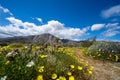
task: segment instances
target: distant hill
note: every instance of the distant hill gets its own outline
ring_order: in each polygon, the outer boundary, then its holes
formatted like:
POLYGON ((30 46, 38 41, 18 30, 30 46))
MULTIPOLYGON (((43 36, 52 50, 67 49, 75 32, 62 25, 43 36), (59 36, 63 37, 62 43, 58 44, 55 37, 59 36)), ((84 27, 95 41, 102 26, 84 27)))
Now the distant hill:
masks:
POLYGON ((48 33, 46 33, 44 34, 39 35, 25 36, 14 37, 2 38, 0 39, 0 43, 20 43, 29 44, 33 43, 31 44, 36 44, 37 45, 46 43, 51 44, 58 44, 59 43, 65 46, 77 46, 81 44, 81 42, 79 41, 74 41, 66 39, 61 39, 52 35, 48 33))
POLYGON ((62 42, 64 46, 80 46, 82 42, 83 41, 76 41, 65 39, 61 39, 62 42))

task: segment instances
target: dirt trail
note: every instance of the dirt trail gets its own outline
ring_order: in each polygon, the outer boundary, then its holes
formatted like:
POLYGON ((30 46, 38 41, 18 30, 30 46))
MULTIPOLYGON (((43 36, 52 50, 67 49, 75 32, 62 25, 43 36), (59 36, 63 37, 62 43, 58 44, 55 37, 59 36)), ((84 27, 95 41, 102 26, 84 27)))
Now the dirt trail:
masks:
POLYGON ((97 60, 91 59, 85 56, 83 55, 85 54, 80 53, 80 50, 79 49, 75 49, 75 55, 79 60, 83 59, 84 61, 88 61, 89 65, 94 67, 93 71, 93 75, 95 79, 93 80, 120 80, 120 67, 118 67, 114 64, 118 64, 116 63, 110 62, 97 60))

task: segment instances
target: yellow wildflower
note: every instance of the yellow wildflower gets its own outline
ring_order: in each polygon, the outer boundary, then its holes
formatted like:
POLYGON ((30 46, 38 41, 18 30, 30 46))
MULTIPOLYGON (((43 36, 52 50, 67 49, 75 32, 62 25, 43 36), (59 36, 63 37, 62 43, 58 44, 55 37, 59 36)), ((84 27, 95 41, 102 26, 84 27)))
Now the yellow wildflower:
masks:
POLYGON ((87 72, 91 75, 92 75, 92 71, 90 70, 87 72))
POLYGON ((90 70, 92 71, 94 67, 92 66, 90 66, 90 70))
POLYGON ((62 76, 61 77, 60 75, 59 80, 66 80, 66 78, 62 76))
POLYGON ((73 74, 69 71, 68 70, 67 75, 71 76, 73 74))
POLYGON ((80 66, 78 66, 78 70, 82 70, 83 68, 80 66))
POLYGON ((8 61, 6 61, 5 65, 6 63, 6 65, 10 63, 9 59, 8 61))
POLYGON ((86 63, 86 68, 88 65, 88 60, 86 63))
POLYGON ((53 73, 52 75, 52 79, 56 79, 57 78, 57 74, 53 73))
POLYGON ((98 54, 98 56, 101 56, 101 54, 98 54))
POLYGON ((40 56, 39 54, 40 58, 46 58, 48 56, 46 55, 40 54, 40 56))
POLYGON ((86 68, 88 65, 88 63, 86 63, 86 68))
POLYGON ((74 65, 70 65, 71 70, 72 69, 76 67, 74 65))
POLYGON ((71 76, 70 75, 69 80, 75 80, 74 77, 75 76, 71 76))
POLYGON ((116 54, 115 56, 116 58, 116 63, 119 59, 119 58, 116 54))
POLYGON ((40 73, 44 71, 44 66, 40 66, 39 69, 39 71, 40 73))
POLYGON ((40 74, 37 78, 37 80, 43 80, 43 76, 41 75, 40 74))

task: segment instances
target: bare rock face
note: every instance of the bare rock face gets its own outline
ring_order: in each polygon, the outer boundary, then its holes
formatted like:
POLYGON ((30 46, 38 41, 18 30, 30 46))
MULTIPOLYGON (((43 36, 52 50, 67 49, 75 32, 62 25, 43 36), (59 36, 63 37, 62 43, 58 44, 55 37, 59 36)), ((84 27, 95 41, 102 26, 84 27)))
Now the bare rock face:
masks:
POLYGON ((33 38, 33 43, 37 44, 41 44, 45 43, 48 44, 58 44, 59 40, 61 43, 60 39, 50 34, 47 33, 45 34, 38 35, 33 38))

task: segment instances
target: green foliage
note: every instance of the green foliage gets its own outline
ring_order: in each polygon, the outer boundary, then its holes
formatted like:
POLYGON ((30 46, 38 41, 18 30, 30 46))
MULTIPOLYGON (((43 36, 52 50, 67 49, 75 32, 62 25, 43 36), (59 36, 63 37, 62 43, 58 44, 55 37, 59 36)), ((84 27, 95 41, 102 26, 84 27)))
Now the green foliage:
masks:
POLYGON ((9 44, 5 43, 0 43, 0 46, 7 46, 9 44))
MULTIPOLYGON (((108 42, 102 41, 100 42, 96 42, 88 48, 88 51, 87 49, 88 54, 86 55, 93 56, 95 58, 104 59, 113 60, 111 61, 116 61, 116 57, 117 55, 120 59, 120 48, 119 44, 118 44, 114 42, 108 42)), ((118 60, 117 59, 117 61, 118 61, 118 60)))
POLYGON ((88 39, 83 41, 81 45, 83 46, 81 47, 90 47, 95 41, 96 43, 96 35, 95 37, 91 38, 88 39))
MULTIPOLYGON (((78 60, 70 54, 70 56, 66 49, 65 53, 64 50, 64 49, 60 51, 56 50, 51 53, 50 51, 49 53, 49 49, 40 50, 38 46, 31 46, 31 45, 26 48, 23 47, 20 52, 20 55, 18 55, 14 58, 15 59, 10 61, 5 58, 5 57, 8 52, 1 53, 0 56, 0 79, 5 76, 7 76, 7 80, 39 80, 39 79, 37 79, 38 76, 41 75, 43 76, 43 79, 40 79, 41 80, 52 80, 51 75, 54 73, 56 73, 58 77, 61 76, 63 76, 68 80, 69 76, 68 74, 67 76, 67 72, 70 71, 72 73, 71 77, 72 75, 75 79, 76 80, 90 80, 91 74, 88 73, 88 67, 85 67, 83 63, 78 62, 78 60), (80 70, 82 71, 78 70, 78 66, 80 66, 84 69, 80 70), (70 68, 70 65, 74 66, 74 68, 70 68), (28 64, 32 64, 31 66, 28 64)), ((13 45, 9 45, 9 47, 6 47, 6 49, 12 47, 17 48, 20 46, 13 45)), ((21 45, 20 48, 22 47, 21 45)))

